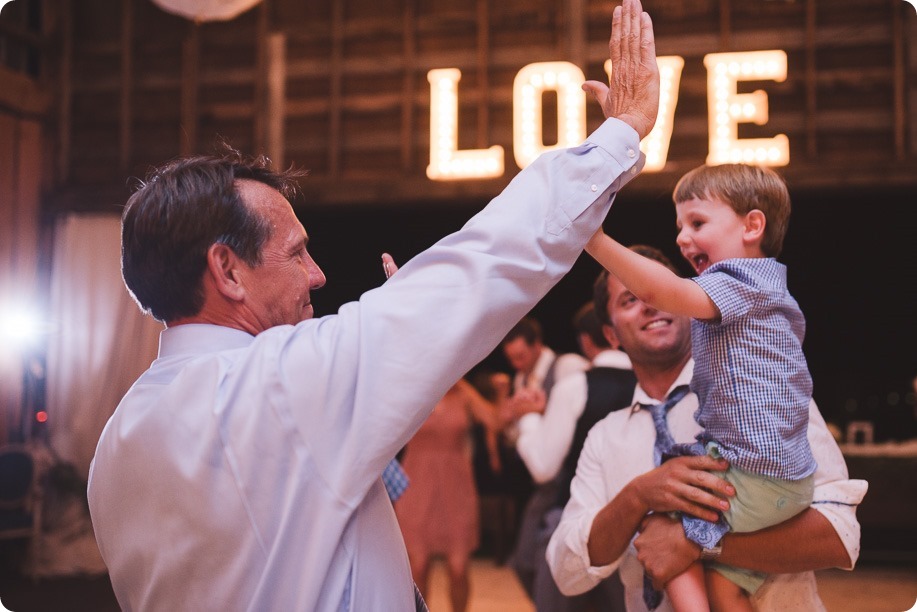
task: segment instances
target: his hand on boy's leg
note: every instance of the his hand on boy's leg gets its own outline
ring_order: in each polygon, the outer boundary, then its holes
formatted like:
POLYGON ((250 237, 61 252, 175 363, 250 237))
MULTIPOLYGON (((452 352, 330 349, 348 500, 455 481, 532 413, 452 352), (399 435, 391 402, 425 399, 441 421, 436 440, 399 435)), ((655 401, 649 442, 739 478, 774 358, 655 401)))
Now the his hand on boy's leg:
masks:
POLYGON ((660 466, 634 479, 629 486, 633 493, 648 512, 681 512, 707 520, 716 521, 720 512, 727 510, 729 505, 725 498, 735 495, 735 489, 729 483, 709 472, 725 470, 728 465, 727 461, 714 459, 707 456, 690 456, 671 459, 660 466))

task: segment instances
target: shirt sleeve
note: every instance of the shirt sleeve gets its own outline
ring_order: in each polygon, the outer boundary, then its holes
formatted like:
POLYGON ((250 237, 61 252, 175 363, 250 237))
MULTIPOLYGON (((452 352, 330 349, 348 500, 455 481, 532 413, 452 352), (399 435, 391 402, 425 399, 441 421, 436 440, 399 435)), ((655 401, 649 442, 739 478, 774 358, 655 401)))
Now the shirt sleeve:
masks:
POLYGON ((586 359, 580 355, 575 353, 566 353, 558 356, 557 361, 554 367, 555 371, 555 381, 561 381, 570 376, 586 371, 591 368, 591 363, 586 359))
POLYGON ((847 467, 842 454, 835 440, 828 430, 824 420, 814 401, 810 405, 810 416, 808 430, 808 436, 811 448, 818 465, 815 474, 815 486, 812 507, 824 515, 831 523, 848 552, 851 564, 848 569, 853 569, 860 553, 860 526, 856 518, 856 507, 863 500, 869 484, 864 480, 849 479, 847 467))
POLYGON ((536 482, 541 483, 547 482, 556 476, 571 447, 577 421, 581 414, 586 402, 587 386, 585 375, 581 372, 563 379, 553 387, 543 414, 526 414, 519 421, 519 434, 516 444, 517 451, 536 482))
POLYGON ((635 175, 644 161, 635 130, 615 119, 608 119, 579 147, 547 152, 518 174, 502 193, 458 230, 404 264, 383 286, 363 294, 358 302, 345 304, 336 315, 301 323, 279 351, 279 391, 320 474, 345 504, 358 503, 392 457, 408 441, 451 385, 490 353, 509 330, 567 273, 607 214, 616 191, 635 175))
POLYGON ((614 483, 615 477, 602 467, 602 454, 608 452, 602 430, 610 424, 603 420, 589 432, 578 462, 575 476, 571 484, 571 496, 565 508, 560 522, 549 542, 546 553, 546 558, 556 584, 563 594, 570 596, 586 592, 613 573, 621 563, 624 555, 609 565, 597 567, 591 565, 587 546, 593 521, 600 510, 610 501, 607 491, 620 491, 626 483, 614 483))
POLYGON ((692 279, 708 294, 720 313, 719 319, 714 323, 727 325, 746 316, 756 303, 760 295, 760 290, 752 284, 743 280, 740 269, 734 269, 730 262, 720 262, 717 268, 692 279))

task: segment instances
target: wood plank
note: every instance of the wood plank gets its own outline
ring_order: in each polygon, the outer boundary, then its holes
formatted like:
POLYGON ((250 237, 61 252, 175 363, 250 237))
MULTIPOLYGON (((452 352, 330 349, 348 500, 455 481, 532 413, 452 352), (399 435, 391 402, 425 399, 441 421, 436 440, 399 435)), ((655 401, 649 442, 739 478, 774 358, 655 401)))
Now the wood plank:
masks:
POLYGON ((60 0, 59 9, 60 19, 59 23, 61 43, 60 56, 60 66, 58 80, 59 91, 56 170, 57 180, 61 183, 66 183, 70 177, 72 136, 73 54, 73 23, 72 0, 60 0))
POLYGON ((330 66, 330 97, 328 168, 330 176, 336 176, 340 173, 341 161, 341 146, 340 142, 342 129, 341 124, 343 57, 344 10, 345 0, 338 0, 334 2, 332 13, 332 44, 330 66))
POLYGON ((414 113, 415 87, 416 36, 415 32, 416 22, 416 0, 406 0, 402 17, 403 54, 402 65, 403 74, 402 81, 400 149, 402 170, 408 172, 413 166, 413 136, 415 129, 414 113))
POLYGON ((490 122, 489 107, 490 86, 489 79, 490 55, 490 25, 489 0, 477 0, 477 43, 476 47, 477 55, 477 86, 479 93, 477 104, 477 121, 476 144, 477 149, 483 149, 489 147, 489 126, 490 122))
POLYGON ((269 103, 267 99, 269 86, 267 82, 270 78, 268 65, 269 61, 267 56, 272 52, 268 47, 272 44, 268 41, 269 31, 269 0, 262 0, 258 8, 258 17, 256 29, 255 44, 256 54, 254 88, 253 140, 255 152, 265 151, 265 144, 269 140, 267 123, 266 110, 269 103))
POLYGON ((179 127, 179 148, 181 156, 189 156, 198 149, 199 85, 200 57, 200 26, 193 22, 188 25, 188 32, 182 44, 181 106, 181 123, 179 127))
MULTIPOLYGON (((906 156, 906 85, 904 39, 904 28, 902 11, 906 9, 904 4, 896 0, 889 0, 893 16, 893 71, 894 75, 893 88, 893 104, 895 155, 898 161, 904 160, 906 156)), ((906 10, 910 11, 909 5, 906 10)))
POLYGON ((816 123, 817 117, 817 93, 818 79, 816 63, 816 53, 817 49, 816 38, 816 21, 817 13, 816 0, 807 0, 806 5, 805 31, 806 43, 806 69, 805 84, 806 106, 806 155, 810 158, 815 158, 818 152, 816 123))
POLYGON ((275 170, 281 170, 286 166, 285 155, 285 125, 286 113, 285 106, 286 94, 285 90, 286 80, 285 60, 286 36, 280 32, 274 32, 269 35, 266 44, 267 80, 267 103, 264 109, 266 126, 266 150, 275 170))
POLYGON ((132 125, 132 89, 133 67, 132 49, 133 39, 133 0, 122 0, 121 44, 120 99, 120 116, 119 133, 120 137, 119 156, 119 162, 121 171, 127 171, 130 165, 131 159, 132 125))

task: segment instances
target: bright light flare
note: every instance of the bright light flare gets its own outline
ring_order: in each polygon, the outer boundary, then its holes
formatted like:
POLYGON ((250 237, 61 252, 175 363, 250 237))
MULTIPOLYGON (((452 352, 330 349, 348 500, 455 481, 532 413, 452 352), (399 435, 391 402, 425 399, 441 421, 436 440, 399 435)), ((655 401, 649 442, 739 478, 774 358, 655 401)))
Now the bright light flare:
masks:
POLYGON ((34 308, 30 308, 20 304, 2 304, 0 308, 0 345, 8 350, 20 350, 35 345, 43 331, 44 327, 34 308))

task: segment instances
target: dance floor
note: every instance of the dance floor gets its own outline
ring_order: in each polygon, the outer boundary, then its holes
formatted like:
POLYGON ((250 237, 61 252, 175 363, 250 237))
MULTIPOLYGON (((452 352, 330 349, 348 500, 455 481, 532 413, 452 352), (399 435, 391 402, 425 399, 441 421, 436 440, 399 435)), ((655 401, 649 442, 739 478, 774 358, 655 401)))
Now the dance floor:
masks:
MULTIPOLYGON (((819 590, 828 612, 900 612, 914 609, 917 598, 917 568, 913 565, 881 565, 863 564, 854 571, 827 570, 818 573, 819 590)), ((66 610, 74 612, 113 612, 119 610, 106 577, 82 578, 42 579, 36 582, 15 575, 11 572, 0 572, 0 599, 5 609, 15 612, 46 612, 52 610, 66 610)), ((473 559, 471 570, 471 598, 468 612, 533 612, 534 608, 525 596, 510 568, 496 565, 491 559, 473 559)), ((432 574, 432 590, 428 602, 432 612, 449 612, 446 572, 442 564, 436 564, 432 574)))
MULTIPOLYGON (((826 570, 817 573, 819 591, 828 612, 900 612, 913 610, 917 601, 917 566, 876 566, 863 564, 851 572, 836 570, 826 570)), ((495 565, 490 559, 474 559, 471 568, 471 594, 468 612, 534 612, 534 608, 528 600, 513 573, 508 567, 495 565)), ((445 566, 437 563, 432 576, 432 587, 428 602, 431 612, 446 612, 450 611, 447 591, 448 581, 445 566)))

